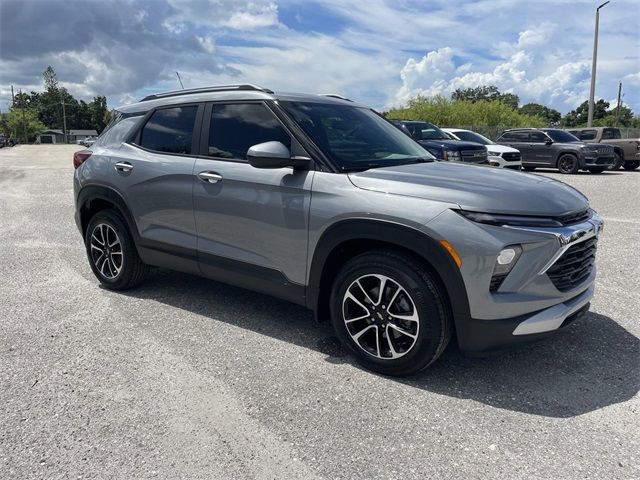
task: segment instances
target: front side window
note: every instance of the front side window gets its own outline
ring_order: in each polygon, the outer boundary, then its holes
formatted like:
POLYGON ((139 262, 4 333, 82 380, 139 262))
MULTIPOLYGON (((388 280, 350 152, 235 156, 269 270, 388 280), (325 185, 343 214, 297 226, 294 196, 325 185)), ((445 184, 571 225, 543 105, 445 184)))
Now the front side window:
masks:
MULTIPOLYGON (((369 109, 362 107, 348 105, 308 102, 298 102, 284 101, 279 103, 305 132, 331 160, 344 170, 373 168, 377 167, 429 161, 435 158, 402 131, 369 109)), ((405 124, 408 128, 411 124, 405 124)))
POLYGON ((238 103, 240 104, 213 104, 212 109, 209 137, 208 155, 213 157, 246 160, 248 150, 251 146, 261 143, 272 141, 279 141, 291 149, 291 138, 271 111, 265 104, 238 103))
POLYGON ((602 135, 602 139, 620 139, 621 137, 621 133, 619 129, 615 128, 605 128, 603 131, 602 135))
POLYGON ((542 143, 547 142, 548 138, 544 133, 536 131, 532 132, 531 131, 531 135, 530 140, 533 143, 542 143))
POLYGON ((191 154, 193 132, 197 110, 198 106, 183 106, 160 109, 154 112, 141 131, 140 146, 152 150, 165 153, 184 154, 191 154))
POLYGON ((580 138, 582 140, 592 140, 596 138, 596 133, 598 133, 594 130, 586 130, 581 132, 580 131, 580 135, 575 135, 580 138))
POLYGON ((576 143, 581 141, 577 137, 567 132, 560 130, 555 129, 551 129, 545 131, 548 136, 555 142, 564 143, 576 143))

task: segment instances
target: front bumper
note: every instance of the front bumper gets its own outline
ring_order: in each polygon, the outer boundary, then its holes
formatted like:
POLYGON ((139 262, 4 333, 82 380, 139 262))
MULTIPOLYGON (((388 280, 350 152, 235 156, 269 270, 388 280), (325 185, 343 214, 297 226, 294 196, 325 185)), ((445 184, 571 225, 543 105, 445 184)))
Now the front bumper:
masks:
POLYGON ((615 156, 599 156, 597 157, 585 157, 585 167, 605 167, 614 164, 615 160, 615 156))
POLYGON ((461 351, 472 354, 479 354, 502 350, 524 343, 536 341, 547 337, 576 320, 583 317, 589 310, 590 302, 594 292, 593 285, 587 290, 570 300, 530 315, 525 315, 508 319, 487 321, 483 320, 470 319, 463 332, 458 332, 458 341, 461 351))

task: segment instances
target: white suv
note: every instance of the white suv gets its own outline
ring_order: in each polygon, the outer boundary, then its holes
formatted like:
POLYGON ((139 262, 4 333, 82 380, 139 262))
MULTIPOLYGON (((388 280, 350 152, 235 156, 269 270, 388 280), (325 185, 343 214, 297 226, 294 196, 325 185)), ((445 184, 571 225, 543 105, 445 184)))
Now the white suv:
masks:
POLYGON ((501 168, 508 168, 518 170, 522 169, 521 155, 520 151, 514 148, 494 143, 487 138, 475 132, 469 130, 452 128, 443 128, 444 131, 456 140, 474 142, 485 145, 488 151, 488 160, 490 165, 501 168))

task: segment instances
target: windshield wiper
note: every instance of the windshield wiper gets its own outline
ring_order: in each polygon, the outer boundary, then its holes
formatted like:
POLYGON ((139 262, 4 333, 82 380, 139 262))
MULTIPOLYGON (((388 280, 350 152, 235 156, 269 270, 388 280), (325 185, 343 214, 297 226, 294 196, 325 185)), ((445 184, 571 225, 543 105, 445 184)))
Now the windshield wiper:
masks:
POLYGON ((375 162, 364 162, 360 165, 356 165, 354 164, 340 167, 343 172, 364 171, 374 168, 380 168, 397 166, 421 163, 430 163, 435 161, 435 159, 427 157, 411 157, 403 159, 399 159, 395 161, 375 162))

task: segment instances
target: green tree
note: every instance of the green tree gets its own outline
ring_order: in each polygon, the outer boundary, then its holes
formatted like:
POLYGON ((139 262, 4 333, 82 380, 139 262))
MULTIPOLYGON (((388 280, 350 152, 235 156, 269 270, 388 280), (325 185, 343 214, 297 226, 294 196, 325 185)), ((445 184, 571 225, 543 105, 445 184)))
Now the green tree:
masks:
POLYGON ((518 112, 499 100, 486 101, 450 100, 443 97, 427 97, 419 96, 410 100, 405 107, 391 109, 387 115, 390 119, 422 120, 432 122, 437 125, 445 127, 450 126, 488 126, 529 127, 544 126, 548 123, 541 117, 525 115, 518 112))
POLYGON ((12 108, 9 112, 3 115, 3 120, 2 125, 4 136, 11 136, 14 131, 18 140, 25 142, 33 141, 38 133, 47 127, 39 121, 37 113, 31 109, 24 109, 12 108))
POLYGON ((480 86, 472 88, 462 89, 457 89, 452 93, 451 98, 453 100, 474 102, 483 101, 500 101, 514 109, 517 109, 519 104, 519 99, 518 95, 511 93, 501 93, 496 86, 490 85, 492 86, 480 86))
MULTIPOLYGON (((585 101, 579 106, 576 109, 569 112, 562 118, 562 125, 568 127, 586 126, 588 119, 588 108, 589 102, 585 101)), ((608 111, 610 104, 603 99, 599 99, 594 105, 594 113, 593 117, 594 121, 605 118, 609 113, 608 111)))
POLYGON ((89 109, 91 117, 91 127, 96 130, 100 133, 105 127, 110 117, 107 105, 107 101, 105 96, 96 96, 89 104, 89 109))
POLYGON ((547 107, 543 105, 535 103, 528 103, 519 108, 519 112, 525 115, 536 116, 543 118, 546 120, 549 126, 554 126, 558 124, 562 116, 560 112, 552 108, 547 107))

